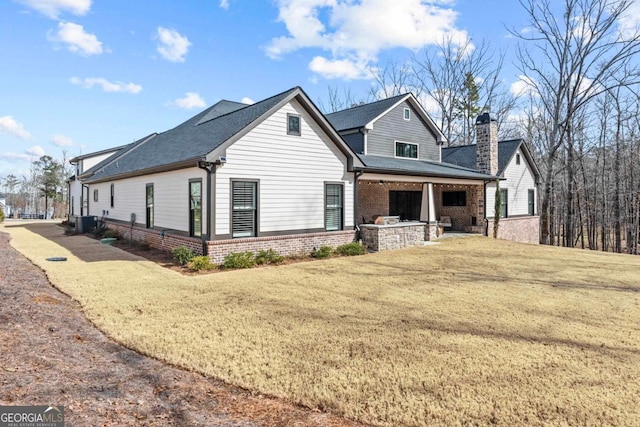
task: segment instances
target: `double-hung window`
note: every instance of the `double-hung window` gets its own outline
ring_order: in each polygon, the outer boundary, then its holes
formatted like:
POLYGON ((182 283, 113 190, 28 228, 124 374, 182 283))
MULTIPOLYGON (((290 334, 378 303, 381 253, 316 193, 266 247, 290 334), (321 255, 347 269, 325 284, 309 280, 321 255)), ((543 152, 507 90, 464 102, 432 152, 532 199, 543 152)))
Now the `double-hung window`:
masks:
POLYGON ((500 209, 501 207, 500 217, 503 218, 507 218, 508 216, 508 190, 506 189, 502 189, 500 190, 501 194, 501 204, 500 209))
POLYGON ((531 216, 535 215, 535 190, 529 188, 528 193, 528 214, 531 216))
POLYGON ((395 157, 409 158, 418 159, 418 144, 402 142, 396 141, 395 146, 395 157))
POLYGON ((146 184, 146 228, 154 228, 154 184, 146 184))
POLYGON ((193 179, 189 181, 189 235, 193 237, 200 237, 202 234, 202 179, 193 179))
POLYGON ((344 215, 344 189, 342 184, 335 184, 327 183, 325 186, 325 231, 337 231, 343 229, 344 215))
POLYGON ((258 199, 257 201, 258 191, 258 181, 232 181, 232 238, 253 237, 257 235, 258 199))

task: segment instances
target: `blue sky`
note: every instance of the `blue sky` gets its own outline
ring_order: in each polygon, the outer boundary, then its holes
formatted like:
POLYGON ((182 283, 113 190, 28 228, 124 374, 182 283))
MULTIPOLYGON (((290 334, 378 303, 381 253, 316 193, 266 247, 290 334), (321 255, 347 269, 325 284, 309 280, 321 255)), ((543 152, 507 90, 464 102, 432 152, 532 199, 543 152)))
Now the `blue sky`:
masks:
MULTIPOLYGON (((7 0, 0 2, 0 56, 3 62, 0 83, 0 176, 26 174, 30 160, 45 154, 60 158, 63 149, 71 156, 125 144, 151 133, 167 130, 221 99, 250 102, 260 100, 294 86, 302 86, 314 102, 327 98, 327 85, 348 88, 355 94, 365 94, 371 83, 365 70, 393 58, 405 59, 410 52, 441 39, 446 34, 457 39, 489 40, 494 47, 506 50, 509 62, 517 43, 505 31, 505 25, 521 28, 528 22, 516 0, 279 0, 265 1, 231 0, 165 0, 143 1, 121 0, 7 0)), ((517 71, 508 63, 502 76, 508 86, 517 79, 517 71)))

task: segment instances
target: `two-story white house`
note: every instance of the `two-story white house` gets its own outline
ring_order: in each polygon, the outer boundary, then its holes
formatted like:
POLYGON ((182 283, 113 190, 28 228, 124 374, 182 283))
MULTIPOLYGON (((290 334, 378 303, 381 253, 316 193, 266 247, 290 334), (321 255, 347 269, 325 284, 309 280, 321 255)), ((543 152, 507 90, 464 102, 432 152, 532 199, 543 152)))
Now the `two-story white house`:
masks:
POLYGON ((378 216, 399 216, 402 221, 418 221, 427 224, 427 234, 431 240, 443 230, 487 233, 492 228, 496 180, 500 180, 503 204, 499 237, 519 241, 537 243, 539 239, 539 220, 536 210, 538 171, 523 140, 498 142, 496 121, 488 114, 480 115, 476 122, 478 139, 476 144, 461 147, 443 148, 444 136, 412 94, 406 94, 354 107, 326 115, 328 119, 357 154, 363 165, 358 169, 357 198, 357 224, 372 224, 378 216))
POLYGON ((76 156, 69 160, 70 164, 74 167, 74 174, 68 179, 69 193, 69 209, 68 214, 70 223, 74 223, 76 216, 88 215, 88 208, 90 201, 87 188, 82 186, 81 177, 97 165, 103 164, 106 160, 119 151, 132 144, 121 146, 76 156))
POLYGON ((69 214, 97 216, 103 223, 127 236, 167 250, 181 245, 209 255, 214 262, 220 262, 227 253, 272 248, 283 254, 307 252, 322 245, 336 246, 359 237, 373 250, 389 249, 433 239, 446 230, 487 233, 492 224, 496 180, 501 180, 502 199, 500 237, 527 242, 538 242, 538 220, 536 209, 538 171, 523 140, 498 142, 496 122, 486 113, 477 119, 477 144, 443 149, 443 135, 412 93, 358 106, 324 116, 301 88, 297 87, 251 105, 222 100, 169 131, 151 134, 131 144, 71 159, 76 168, 69 214), (399 224, 379 224, 381 217, 397 217, 399 224))

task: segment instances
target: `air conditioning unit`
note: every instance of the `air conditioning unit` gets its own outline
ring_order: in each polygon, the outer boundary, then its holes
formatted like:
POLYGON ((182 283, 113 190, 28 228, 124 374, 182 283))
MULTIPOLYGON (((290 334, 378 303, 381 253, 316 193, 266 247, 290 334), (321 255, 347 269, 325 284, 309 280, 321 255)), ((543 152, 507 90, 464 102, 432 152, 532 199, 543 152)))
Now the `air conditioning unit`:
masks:
POLYGON ((93 231, 97 226, 97 220, 98 220, 97 216, 75 216, 75 224, 76 230, 80 233, 88 233, 93 231))

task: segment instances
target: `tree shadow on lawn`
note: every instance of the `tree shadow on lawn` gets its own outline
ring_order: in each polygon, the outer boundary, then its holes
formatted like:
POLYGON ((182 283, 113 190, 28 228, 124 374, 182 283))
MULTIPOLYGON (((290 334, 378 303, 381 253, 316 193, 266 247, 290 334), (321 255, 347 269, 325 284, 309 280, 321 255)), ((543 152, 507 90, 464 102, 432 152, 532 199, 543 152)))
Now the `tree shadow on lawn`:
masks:
MULTIPOLYGON (((64 248, 83 261, 88 262, 115 261, 146 261, 145 258, 138 256, 112 246, 103 244, 99 241, 86 235, 65 235, 65 228, 56 223, 48 222, 39 223, 35 222, 29 222, 27 223, 16 223, 6 224, 5 227, 10 228, 22 227, 64 248)), ((47 256, 54 257, 61 256, 61 253, 52 253, 47 256)))
MULTIPOLYGON (((268 301, 274 315, 293 319, 295 323, 313 320, 328 324, 339 322, 344 330, 353 329, 354 336, 367 335, 367 331, 377 330, 381 327, 399 334, 403 331, 429 331, 451 335, 467 335, 494 340, 501 340, 549 346, 573 348, 600 354, 616 358, 637 357, 640 353, 640 349, 633 346, 614 346, 603 343, 584 342, 578 339, 571 339, 525 330, 520 331, 512 330, 495 330, 484 322, 478 322, 472 317, 465 321, 448 321, 431 317, 427 314, 423 317, 416 316, 407 311, 407 306, 386 300, 382 301, 365 301, 369 303, 383 304, 388 311, 397 314, 385 319, 381 319, 373 315, 368 315, 350 313, 328 312, 320 308, 306 307, 302 312, 299 305, 292 301, 268 301)), ((576 319, 570 321, 589 325, 589 319, 576 319)), ((542 311, 541 316, 545 316, 552 320, 557 316, 542 311)), ((300 343, 302 348, 309 343, 300 343)))
POLYGON ((406 325, 415 327, 421 329, 426 329, 451 334, 467 334, 483 338, 496 339, 519 342, 524 342, 534 344, 540 344, 544 346, 554 346, 575 348, 614 357, 623 355, 632 356, 640 355, 640 349, 632 347, 624 347, 607 345, 603 343, 599 344, 585 342, 557 337, 536 335, 530 334, 498 331, 494 331, 483 328, 471 323, 452 326, 434 323, 425 319, 413 318, 405 321, 406 325))
POLYGON ((481 283, 489 284, 499 282, 504 282, 511 281, 515 284, 516 283, 536 284, 558 288, 578 289, 587 290, 599 290, 621 292, 636 293, 640 292, 640 286, 627 286, 611 285, 603 283, 584 283, 559 280, 554 280, 553 274, 549 274, 547 279, 540 278, 540 272, 531 272, 535 276, 530 276, 520 279, 498 275, 482 274, 478 272, 470 273, 459 273, 455 275, 466 282, 482 284, 481 283))

